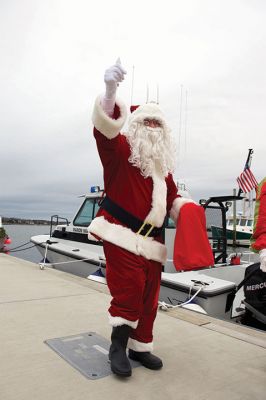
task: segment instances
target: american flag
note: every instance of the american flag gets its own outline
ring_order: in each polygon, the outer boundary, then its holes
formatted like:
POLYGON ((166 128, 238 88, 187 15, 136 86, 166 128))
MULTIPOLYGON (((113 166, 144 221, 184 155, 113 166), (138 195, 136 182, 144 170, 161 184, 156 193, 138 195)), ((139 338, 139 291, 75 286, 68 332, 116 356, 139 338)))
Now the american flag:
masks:
POLYGON ((240 188, 244 193, 248 193, 249 192, 253 189, 256 189, 258 185, 258 183, 256 179, 248 166, 246 166, 244 170, 237 179, 238 184, 240 188))

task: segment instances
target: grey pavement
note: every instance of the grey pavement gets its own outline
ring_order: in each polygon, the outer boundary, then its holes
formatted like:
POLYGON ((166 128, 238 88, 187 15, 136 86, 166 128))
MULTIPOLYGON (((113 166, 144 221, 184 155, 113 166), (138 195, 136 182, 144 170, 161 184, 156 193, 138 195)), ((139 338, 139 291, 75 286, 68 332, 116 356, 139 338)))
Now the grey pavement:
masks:
POLYGON ((96 380, 87 379, 43 342, 48 339, 63 337, 91 331, 109 339, 111 329, 108 323, 107 312, 110 296, 105 285, 48 268, 42 270, 35 264, 0 253, 0 400, 63 400, 106 399, 111 400, 130 399, 211 400, 260 400, 265 397, 266 383, 266 333, 221 321, 185 310, 160 311, 156 320, 154 333, 155 353, 163 359, 164 367, 159 371, 151 371, 142 367, 134 368, 132 377, 124 380, 112 375, 96 380))

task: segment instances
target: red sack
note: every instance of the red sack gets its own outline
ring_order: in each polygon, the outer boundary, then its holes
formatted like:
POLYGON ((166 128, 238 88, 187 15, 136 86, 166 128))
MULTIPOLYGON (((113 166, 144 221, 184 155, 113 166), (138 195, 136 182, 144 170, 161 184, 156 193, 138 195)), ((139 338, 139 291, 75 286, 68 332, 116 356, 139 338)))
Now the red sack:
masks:
POLYGON ((174 247, 173 261, 177 271, 184 270, 193 270, 214 265, 214 258, 207 234, 205 213, 203 207, 197 205, 193 203, 187 203, 181 207, 177 223, 174 247))

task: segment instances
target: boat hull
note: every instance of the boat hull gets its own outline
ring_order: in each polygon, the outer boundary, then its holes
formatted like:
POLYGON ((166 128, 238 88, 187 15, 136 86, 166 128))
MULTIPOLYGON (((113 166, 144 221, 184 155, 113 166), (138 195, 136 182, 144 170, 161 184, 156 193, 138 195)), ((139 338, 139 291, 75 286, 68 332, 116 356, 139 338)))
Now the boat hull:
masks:
POLYGON ((41 236, 31 237, 31 240, 36 246, 41 255, 42 260, 39 265, 43 268, 48 267, 48 266, 62 271, 86 278, 100 269, 103 275, 105 275, 105 261, 101 249, 97 248, 98 253, 91 251, 85 247, 78 249, 72 245, 71 241, 65 244, 63 240, 57 240, 57 243, 52 244, 47 247, 45 242, 51 238, 47 236, 39 237, 41 236))
POLYGON ((244 277, 245 271, 247 265, 233 266, 216 267, 200 271, 196 271, 184 272, 180 274, 162 274, 162 280, 159 299, 174 306, 186 302, 201 288, 202 288, 192 302, 200 306, 210 316, 221 319, 230 320, 239 316, 244 312, 236 311, 244 297, 244 293, 241 289, 237 294, 231 311, 226 311, 227 298, 234 290, 244 277))
MULTIPOLYGON (((243 278, 245 269, 248 264, 237 266, 228 266, 216 267, 196 271, 180 272, 163 272, 162 277, 159 300, 175 306, 188 300, 199 288, 201 283, 203 283, 202 289, 193 302, 202 307, 207 314, 214 317, 229 320, 239 314, 225 312, 227 297, 234 289, 243 278)), ((97 246, 84 243, 79 243, 79 248, 75 247, 78 243, 56 238, 51 238, 47 236, 37 236, 30 239, 35 243, 43 258, 45 257, 49 260, 49 264, 43 264, 65 272, 91 279, 91 275, 96 275, 105 276, 105 262, 102 247, 97 246), (51 243, 46 249, 47 239, 51 243)), ((243 297, 243 293, 237 293, 241 297, 237 305, 238 307, 243 297)))
MULTIPOLYGON (((245 232, 236 231, 235 239, 234 236, 234 231, 232 230, 226 229, 226 234, 227 244, 230 245, 234 244, 234 239, 237 246, 242 246, 246 247, 250 246, 250 239, 252 235, 251 233, 245 232)), ((222 239, 223 237, 223 229, 220 227, 215 226, 211 226, 212 238, 213 241, 217 240, 217 241, 222 239)))

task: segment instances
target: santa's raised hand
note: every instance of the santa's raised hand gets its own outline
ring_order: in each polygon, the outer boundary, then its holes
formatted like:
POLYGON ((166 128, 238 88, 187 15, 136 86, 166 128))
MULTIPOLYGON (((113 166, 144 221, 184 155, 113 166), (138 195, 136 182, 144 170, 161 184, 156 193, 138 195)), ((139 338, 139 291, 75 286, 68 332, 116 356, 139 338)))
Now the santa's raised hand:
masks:
POLYGON ((120 58, 118 58, 115 64, 108 68, 105 72, 104 77, 104 81, 106 86, 106 90, 105 95, 106 99, 111 99, 115 97, 117 88, 120 82, 124 81, 124 75, 128 72, 122 67, 121 63, 120 58))

